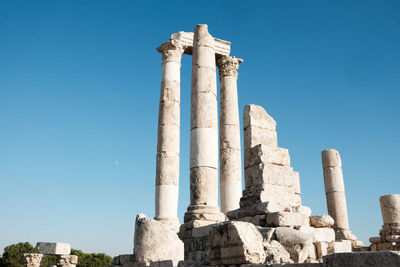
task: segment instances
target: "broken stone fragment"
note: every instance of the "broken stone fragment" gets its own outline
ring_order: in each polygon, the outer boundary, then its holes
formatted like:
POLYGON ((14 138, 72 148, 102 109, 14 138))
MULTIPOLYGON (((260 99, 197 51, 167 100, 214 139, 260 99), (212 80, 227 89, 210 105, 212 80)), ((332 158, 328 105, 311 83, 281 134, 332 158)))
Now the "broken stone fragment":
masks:
POLYGON ((59 255, 57 258, 57 265, 60 266, 67 266, 76 265, 78 262, 78 256, 74 255, 59 255))
POLYGON ((136 218, 134 242, 134 254, 137 262, 146 262, 168 260, 183 260, 184 256, 184 248, 183 243, 179 238, 176 232, 167 225, 158 221, 147 217, 143 214, 138 214, 136 218))
POLYGON ((39 267, 43 265, 44 261, 45 258, 43 254, 35 253, 24 253, 24 257, 26 265, 26 267, 39 267))
POLYGON ((235 221, 229 221, 217 224, 216 224, 211 228, 209 236, 211 245, 210 262, 211 265, 229 265, 252 264, 262 264, 265 260, 265 255, 263 243, 263 237, 254 225, 250 223, 235 221))
POLYGON ((309 223, 309 217, 305 215, 300 213, 288 212, 275 212, 267 215, 267 225, 270 226, 295 226, 308 225, 309 223))
POLYGON ((310 219, 311 225, 317 228, 326 227, 330 227, 334 225, 334 221, 332 217, 328 215, 316 215, 314 216, 310 216, 310 219))
POLYGON ((276 264, 289 263, 293 263, 293 261, 290 257, 290 253, 277 241, 276 240, 272 240, 268 242, 264 242, 264 245, 266 256, 265 264, 276 264))
POLYGON ((310 234, 304 233, 294 229, 287 227, 278 227, 275 232, 277 239, 285 248, 290 254, 293 261, 297 263, 302 263, 309 257, 311 249, 315 249, 312 243, 312 237, 310 234))

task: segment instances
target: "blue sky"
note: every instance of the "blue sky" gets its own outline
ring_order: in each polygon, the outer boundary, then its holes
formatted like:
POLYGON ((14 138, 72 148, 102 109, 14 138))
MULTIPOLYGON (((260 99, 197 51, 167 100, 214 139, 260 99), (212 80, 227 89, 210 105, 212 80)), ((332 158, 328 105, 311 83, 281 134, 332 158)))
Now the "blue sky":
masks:
MULTIPOLYGON (((238 84, 240 112, 247 103, 261 104, 277 122, 279 146, 289 149, 294 169, 300 172, 303 204, 312 208, 314 214, 327 214, 320 153, 323 149, 334 148, 341 152, 351 230, 364 242, 377 235, 382 223, 378 198, 382 194, 400 193, 399 161, 400 137, 400 48, 400 1, 200 1, 96 1, 4 1, 0 3, 0 253, 4 246, 21 241, 55 241, 71 243, 74 248, 113 255, 131 253, 133 246, 134 218, 139 211, 154 217, 154 197, 156 140, 161 71, 161 55, 154 49, 176 31, 193 31, 196 24, 207 23, 212 35, 232 42, 231 55, 245 59, 240 67, 238 84)), ((181 75, 181 157, 179 213, 181 220, 189 202, 189 122, 191 57, 183 56, 181 75)))

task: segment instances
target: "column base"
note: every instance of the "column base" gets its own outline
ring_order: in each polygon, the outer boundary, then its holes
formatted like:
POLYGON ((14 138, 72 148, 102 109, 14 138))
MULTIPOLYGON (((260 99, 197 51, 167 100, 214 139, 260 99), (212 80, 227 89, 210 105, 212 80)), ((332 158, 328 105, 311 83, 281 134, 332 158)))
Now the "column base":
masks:
POLYGON ((220 211, 219 207, 215 206, 199 205, 190 205, 187 211, 184 216, 184 222, 186 223, 192 221, 209 221, 212 223, 216 223, 224 221, 228 220, 227 219, 227 217, 220 211))

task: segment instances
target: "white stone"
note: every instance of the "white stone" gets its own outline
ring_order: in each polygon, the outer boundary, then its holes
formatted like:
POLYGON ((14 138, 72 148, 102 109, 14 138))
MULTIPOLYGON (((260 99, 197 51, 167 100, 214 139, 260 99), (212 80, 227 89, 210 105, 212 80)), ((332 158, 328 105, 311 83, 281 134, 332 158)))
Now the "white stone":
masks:
POLYGON ((211 245, 210 262, 211 265, 222 265, 245 264, 260 264, 264 262, 266 257, 263 244, 263 238, 260 233, 254 225, 250 223, 234 221, 227 221, 229 222, 220 223, 213 226, 210 231, 210 241, 211 245))
POLYGON ((177 233, 165 224, 147 217, 143 214, 138 214, 136 218, 134 245, 134 254, 136 258, 136 261, 142 262, 146 262, 168 260, 183 260, 184 256, 184 249, 182 241, 178 237, 177 233))
POLYGON ((286 212, 276 212, 268 214, 267 215, 267 225, 270 226, 294 226, 307 225, 309 224, 309 220, 308 216, 305 215, 300 213, 286 212))
POLYGON ((44 254, 64 255, 69 255, 71 250, 70 245, 71 244, 65 243, 55 243, 43 242, 39 242, 36 244, 36 248, 37 248, 39 253, 44 254))
POLYGON ((256 126, 262 128, 268 129, 274 131, 276 130, 276 121, 267 113, 263 107, 257 105, 251 104, 245 106, 244 111, 243 124, 243 128, 246 128, 252 126, 256 126))
POLYGON ((190 137, 190 168, 197 167, 207 167, 218 168, 218 133, 216 129, 210 128, 198 128, 191 130, 190 137))
POLYGON ((292 260, 296 263, 302 263, 308 258, 310 254, 310 250, 314 247, 312 243, 312 236, 308 234, 299 231, 288 227, 278 227, 275 232, 278 240, 285 248, 290 254, 292 260))
POLYGON ((244 161, 245 163, 245 168, 247 168, 260 163, 268 163, 290 167, 290 158, 288 150, 284 148, 269 146, 263 144, 259 144, 249 149, 247 154, 246 152, 244 161))
POLYGON ((264 245, 266 256, 265 264, 274 264, 289 263, 293 263, 293 261, 290 257, 290 253, 277 241, 276 240, 272 240, 269 242, 264 242, 264 245))
POLYGON ((313 235, 313 243, 318 242, 331 242, 335 241, 335 233, 333 229, 331 228, 314 228, 312 235, 313 235))
POLYGON ((391 195, 385 195, 380 197, 380 203, 382 215, 383 220, 384 224, 400 224, 400 194, 393 194, 391 195))
POLYGON ((295 212, 303 214, 309 217, 311 214, 312 213, 311 208, 310 208, 306 206, 295 206, 297 207, 292 207, 292 211, 295 212))
POLYGON ((315 216, 310 216, 310 219, 311 225, 317 228, 325 227, 329 227, 333 226, 334 222, 333 218, 331 216, 327 215, 313 215, 315 216))
POLYGON ((156 185, 156 204, 155 208, 156 212, 155 220, 174 220, 178 221, 177 215, 177 211, 179 191, 179 187, 174 185, 170 185, 164 184, 166 185, 156 185))

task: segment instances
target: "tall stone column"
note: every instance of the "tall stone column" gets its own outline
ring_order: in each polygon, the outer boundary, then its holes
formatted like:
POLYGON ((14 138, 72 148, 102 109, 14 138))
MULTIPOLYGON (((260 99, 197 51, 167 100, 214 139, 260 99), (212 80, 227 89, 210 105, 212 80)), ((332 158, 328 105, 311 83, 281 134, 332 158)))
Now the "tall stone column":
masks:
POLYGON ((244 60, 233 57, 223 56, 217 59, 217 65, 219 69, 220 85, 220 172, 220 191, 221 209, 223 213, 240 208, 239 204, 242 193, 242 180, 241 157, 240 128, 238 104, 237 81, 239 64, 244 60))
POLYGON ((162 69, 161 88, 159 110, 158 133, 157 155, 156 166, 156 184, 155 207, 155 219, 168 222, 175 224, 180 223, 177 216, 179 187, 179 162, 180 140, 180 75, 181 59, 184 49, 180 42, 171 39, 156 49, 162 54, 162 69))
POLYGON ((218 121, 217 98, 216 73, 216 67, 214 45, 214 40, 208 32, 207 25, 197 25, 194 34, 192 60, 191 95, 191 121, 190 144, 190 204, 184 218, 185 222, 196 220, 215 221, 221 221, 221 214, 219 210, 218 203, 218 121))
POLYGON ((346 199, 345 195, 345 191, 343 178, 341 160, 338 151, 332 149, 322 151, 323 172, 324 178, 325 188, 328 211, 328 214, 335 220, 334 228, 339 229, 349 229, 349 228, 346 199))

